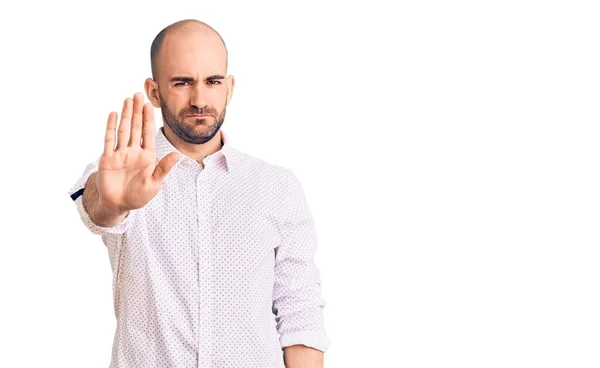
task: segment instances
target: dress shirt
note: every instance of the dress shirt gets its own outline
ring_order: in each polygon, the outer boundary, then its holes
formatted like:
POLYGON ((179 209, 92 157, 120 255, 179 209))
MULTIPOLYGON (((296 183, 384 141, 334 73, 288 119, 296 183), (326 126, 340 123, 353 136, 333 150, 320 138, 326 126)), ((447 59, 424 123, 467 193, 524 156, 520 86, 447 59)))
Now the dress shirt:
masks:
POLYGON ((97 170, 100 158, 89 164, 69 192, 85 225, 92 233, 100 235, 107 248, 112 272, 114 311, 117 323, 112 348, 110 368, 180 368, 201 367, 224 368, 284 368, 283 347, 301 344, 326 352, 330 342, 325 330, 322 312, 325 302, 321 295, 320 273, 314 261, 317 245, 316 228, 299 180, 290 169, 268 163, 236 149, 221 129, 223 148, 203 159, 205 166, 178 151, 167 139, 161 126, 156 135, 157 161, 173 151, 179 152, 180 159, 167 175, 158 194, 144 207, 132 210, 122 222, 112 227, 94 225, 82 204, 82 194, 88 177, 97 170))

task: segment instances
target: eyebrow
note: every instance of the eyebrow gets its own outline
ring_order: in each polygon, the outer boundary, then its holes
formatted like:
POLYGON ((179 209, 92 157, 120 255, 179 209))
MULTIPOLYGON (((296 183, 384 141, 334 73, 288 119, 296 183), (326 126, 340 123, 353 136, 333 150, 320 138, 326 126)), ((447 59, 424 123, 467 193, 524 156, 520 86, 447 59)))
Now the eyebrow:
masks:
POLYGON ((224 79, 226 78, 222 75, 213 75, 211 76, 206 78, 205 81, 209 81, 216 80, 224 79))
MULTIPOLYGON (((176 77, 171 78, 171 82, 192 82, 195 80, 194 79, 190 77, 178 76, 176 77)), ((222 75, 213 75, 206 78, 205 77, 205 81, 209 81, 225 79, 226 78, 222 75)))
POLYGON ((171 78, 171 82, 177 82, 175 81, 185 82, 189 82, 193 81, 193 78, 189 77, 185 77, 180 76, 176 77, 171 78))

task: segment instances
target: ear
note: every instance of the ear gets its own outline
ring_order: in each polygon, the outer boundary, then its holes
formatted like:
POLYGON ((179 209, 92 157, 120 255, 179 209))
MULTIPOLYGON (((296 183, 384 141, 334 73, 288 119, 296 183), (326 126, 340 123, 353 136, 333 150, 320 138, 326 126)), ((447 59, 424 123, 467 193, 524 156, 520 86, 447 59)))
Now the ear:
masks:
POLYGON ((235 83, 234 77, 233 75, 229 75, 227 79, 227 87, 228 91, 226 104, 230 104, 229 103, 232 97, 235 83))
POLYGON ((152 78, 147 78, 145 81, 144 86, 147 96, 149 100, 155 108, 161 108, 160 103, 158 85, 152 78))

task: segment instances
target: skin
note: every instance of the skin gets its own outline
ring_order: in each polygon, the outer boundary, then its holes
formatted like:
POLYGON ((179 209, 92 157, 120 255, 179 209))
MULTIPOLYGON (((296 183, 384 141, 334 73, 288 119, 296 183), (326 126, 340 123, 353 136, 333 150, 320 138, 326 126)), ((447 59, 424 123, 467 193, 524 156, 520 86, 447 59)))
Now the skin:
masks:
POLYGON ((165 136, 177 149, 187 156, 197 160, 201 165, 204 157, 217 151, 222 147, 220 129, 225 117, 226 108, 232 97, 235 83, 233 75, 227 76, 227 53, 226 48, 218 34, 205 24, 193 21, 185 21, 166 34, 156 61, 157 75, 145 81, 145 88, 148 98, 154 107, 161 108, 163 116, 165 136), (195 117, 194 114, 209 114, 205 117, 195 117))
MULTIPOLYGON (((221 149, 221 126, 234 89, 234 76, 227 76, 227 51, 218 34, 208 26, 198 21, 184 21, 178 23, 165 37, 158 56, 154 78, 147 78, 144 85, 150 103, 144 104, 144 96, 139 92, 124 101, 120 123, 117 130, 117 112, 111 112, 108 119, 103 154, 100 159, 98 170, 88 178, 83 196, 83 204, 92 221, 101 226, 110 227, 122 222, 130 210, 143 207, 158 193, 167 174, 180 158, 178 152, 172 152, 157 163, 155 141, 156 134, 153 107, 161 108, 165 135, 169 142, 183 154, 196 160, 204 167, 202 160, 207 156, 221 149), (205 114, 209 116, 198 117, 193 114, 205 114)), ((301 344, 283 348, 286 368, 322 368, 324 352, 301 344)))

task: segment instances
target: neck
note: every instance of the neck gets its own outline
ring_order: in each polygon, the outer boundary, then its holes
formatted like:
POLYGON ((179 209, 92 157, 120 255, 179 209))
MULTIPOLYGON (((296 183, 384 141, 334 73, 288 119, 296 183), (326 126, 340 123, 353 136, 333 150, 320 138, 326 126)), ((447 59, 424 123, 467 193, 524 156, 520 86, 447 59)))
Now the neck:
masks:
POLYGON ((167 140, 178 150, 185 155, 197 161, 202 164, 203 159, 207 156, 219 151, 223 146, 221 134, 221 130, 219 130, 215 136, 208 141, 202 144, 196 144, 187 142, 178 137, 166 124, 161 127, 167 140))

